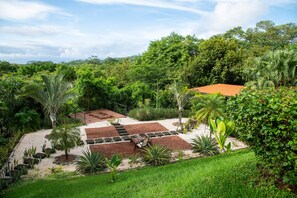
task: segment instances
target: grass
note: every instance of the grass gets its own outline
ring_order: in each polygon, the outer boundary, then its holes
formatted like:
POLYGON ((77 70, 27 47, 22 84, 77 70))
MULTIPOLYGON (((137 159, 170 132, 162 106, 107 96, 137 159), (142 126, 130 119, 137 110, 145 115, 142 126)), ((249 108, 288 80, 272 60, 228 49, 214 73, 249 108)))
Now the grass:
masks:
POLYGON ((45 179, 21 182, 15 185, 3 192, 2 197, 62 197, 70 197, 74 198, 89 197, 120 197, 124 198, 149 197, 224 197, 284 197, 295 197, 292 194, 269 187, 255 187, 253 181, 258 177, 256 169, 256 160, 253 152, 249 150, 243 150, 227 154, 204 158, 190 160, 186 160, 160 167, 148 167, 141 169, 122 172, 118 175, 118 180, 114 183, 109 183, 110 178, 108 174, 95 175, 89 176, 69 177, 61 176, 57 178, 52 176, 45 179))

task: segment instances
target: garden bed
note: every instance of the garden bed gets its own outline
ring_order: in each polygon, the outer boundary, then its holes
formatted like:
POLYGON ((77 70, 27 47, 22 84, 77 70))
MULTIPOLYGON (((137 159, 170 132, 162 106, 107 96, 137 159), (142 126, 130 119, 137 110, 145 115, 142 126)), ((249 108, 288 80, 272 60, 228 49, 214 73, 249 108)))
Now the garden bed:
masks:
POLYGON ((112 137, 119 136, 119 134, 114 126, 106 126, 108 127, 94 128, 88 128, 84 129, 86 130, 87 139, 92 139, 106 137, 112 137))
POLYGON ((124 125, 124 127, 129 134, 131 135, 145 133, 158 132, 163 131, 167 131, 169 130, 160 124, 158 123, 145 123, 143 124, 138 124, 128 125, 124 125))
POLYGON ((134 151, 135 145, 133 142, 123 142, 121 143, 104 144, 98 145, 90 145, 90 150, 93 152, 99 152, 106 156, 106 157, 110 157, 114 154, 119 154, 123 157, 127 157, 138 153, 140 152, 140 149, 136 148, 134 151))
POLYGON ((165 147, 171 150, 185 150, 190 149, 192 148, 191 144, 190 144, 181 138, 177 136, 172 136, 168 137, 154 138, 152 140, 152 144, 157 144, 165 147))
POLYGON ((114 118, 123 118, 127 117, 123 115, 106 109, 100 109, 102 110, 97 110, 82 112, 77 113, 68 115, 71 117, 74 118, 81 120, 84 123, 88 124, 102 121, 114 118))
MULTIPOLYGON (((108 157, 110 157, 114 154, 119 154, 123 157, 130 157, 128 156, 139 154, 142 150, 137 147, 134 146, 136 145, 132 142, 123 142, 121 143, 102 144, 98 145, 90 145, 90 150, 93 152, 99 152, 103 154, 108 157)), ((191 145, 179 137, 177 136, 170 136, 172 137, 152 138, 152 144, 157 144, 165 147, 172 150, 182 150, 191 149, 191 145)))

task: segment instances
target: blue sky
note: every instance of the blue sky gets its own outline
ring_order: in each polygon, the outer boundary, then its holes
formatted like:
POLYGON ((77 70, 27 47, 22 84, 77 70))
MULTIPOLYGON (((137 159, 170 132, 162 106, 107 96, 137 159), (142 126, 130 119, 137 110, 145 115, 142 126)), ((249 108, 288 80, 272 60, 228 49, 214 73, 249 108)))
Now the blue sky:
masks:
POLYGON ((208 38, 215 34, 222 33, 236 26, 246 28, 255 26, 256 22, 263 20, 272 20, 276 25, 292 22, 297 24, 297 0, 25 0, 0 0, 0 59, 16 63, 25 63, 33 60, 49 60, 57 62, 81 59, 85 59, 91 56, 97 56, 101 59, 108 57, 122 57, 140 54, 146 50, 150 42, 161 38, 174 32, 184 35, 195 35, 199 38, 208 38))

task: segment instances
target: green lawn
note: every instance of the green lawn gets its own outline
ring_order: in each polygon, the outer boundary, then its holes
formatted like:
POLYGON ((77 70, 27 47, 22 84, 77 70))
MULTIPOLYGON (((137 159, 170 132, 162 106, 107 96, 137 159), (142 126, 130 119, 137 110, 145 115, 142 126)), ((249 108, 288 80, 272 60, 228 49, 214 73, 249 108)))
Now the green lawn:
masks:
POLYGON ((122 172, 118 175, 118 180, 114 183, 110 183, 108 174, 88 176, 70 177, 55 178, 49 177, 46 179, 20 182, 7 190, 0 196, 7 197, 67 197, 78 198, 85 197, 89 198, 94 197, 122 197, 120 198, 144 197, 212 197, 216 198, 221 197, 258 197, 295 197, 287 193, 276 190, 273 191, 269 188, 264 188, 256 187, 252 184, 251 180, 257 176, 254 153, 249 150, 243 150, 224 155, 183 161, 176 163, 160 167, 148 167, 138 170, 133 170, 122 172))

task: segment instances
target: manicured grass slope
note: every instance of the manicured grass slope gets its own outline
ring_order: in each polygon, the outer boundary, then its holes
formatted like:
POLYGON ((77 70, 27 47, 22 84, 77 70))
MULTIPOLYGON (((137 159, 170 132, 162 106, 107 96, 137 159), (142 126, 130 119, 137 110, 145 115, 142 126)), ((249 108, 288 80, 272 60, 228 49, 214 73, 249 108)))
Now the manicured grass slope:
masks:
POLYGON ((248 150, 234 152, 230 154, 184 161, 169 165, 155 168, 149 167, 139 170, 134 170, 122 172, 118 175, 118 180, 114 183, 110 183, 108 174, 97 175, 81 177, 54 179, 48 179, 22 182, 5 191, 2 197, 80 197, 123 197, 192 197, 271 197, 289 197, 290 195, 282 191, 273 192, 267 190, 254 187, 249 182, 250 178, 255 176, 256 169, 254 153, 248 150))

